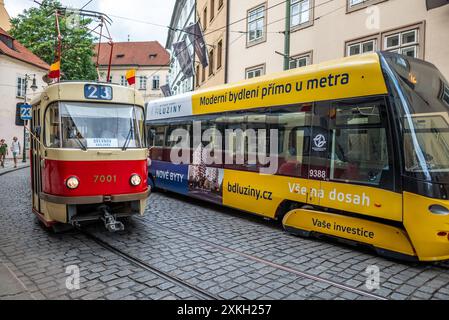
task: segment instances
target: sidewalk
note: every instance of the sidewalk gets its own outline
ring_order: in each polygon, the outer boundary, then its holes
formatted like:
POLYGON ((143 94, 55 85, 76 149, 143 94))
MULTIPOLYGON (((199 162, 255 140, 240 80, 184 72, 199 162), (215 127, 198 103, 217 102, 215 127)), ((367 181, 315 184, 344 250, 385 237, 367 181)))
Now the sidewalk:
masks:
POLYGON ((0 300, 28 300, 32 299, 35 300, 35 297, 30 293, 28 291, 24 284, 20 280, 13 272, 13 271, 0 261, 0 300))
POLYGON ((22 168, 26 167, 30 165, 30 163, 29 158, 26 163, 23 163, 21 159, 18 160, 18 168, 15 169, 14 167, 14 163, 12 159, 7 159, 5 164, 5 168, 2 168, 0 165, 0 176, 9 172, 22 168))

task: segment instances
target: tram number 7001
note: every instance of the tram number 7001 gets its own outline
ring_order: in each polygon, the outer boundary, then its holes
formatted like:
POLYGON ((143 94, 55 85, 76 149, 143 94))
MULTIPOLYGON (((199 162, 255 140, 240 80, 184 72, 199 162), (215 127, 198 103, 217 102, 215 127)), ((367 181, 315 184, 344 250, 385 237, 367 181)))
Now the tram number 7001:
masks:
POLYGON ((117 181, 117 176, 115 175, 94 175, 94 183, 116 183, 117 181))

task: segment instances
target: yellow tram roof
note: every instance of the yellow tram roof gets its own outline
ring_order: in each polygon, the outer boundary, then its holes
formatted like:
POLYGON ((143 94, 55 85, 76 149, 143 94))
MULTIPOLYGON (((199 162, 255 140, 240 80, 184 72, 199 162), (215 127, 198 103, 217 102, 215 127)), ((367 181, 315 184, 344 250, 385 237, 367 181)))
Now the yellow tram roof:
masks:
POLYGON ((339 59, 267 75, 235 83, 222 85, 211 88, 203 89, 190 93, 158 100, 148 103, 147 120, 153 120, 191 115, 214 113, 237 110, 312 102, 366 96, 386 94, 387 90, 380 63, 378 53, 372 53, 339 59))
POLYGON ((116 84, 95 82, 73 81, 65 81, 57 83, 51 84, 47 87, 44 90, 41 94, 32 101, 33 105, 45 100, 45 105, 55 101, 74 101, 96 103, 131 104, 144 106, 144 99, 140 92, 131 87, 127 87, 116 84), (88 99, 85 96, 85 86, 87 85, 108 86, 112 88, 113 93, 112 100, 88 99))

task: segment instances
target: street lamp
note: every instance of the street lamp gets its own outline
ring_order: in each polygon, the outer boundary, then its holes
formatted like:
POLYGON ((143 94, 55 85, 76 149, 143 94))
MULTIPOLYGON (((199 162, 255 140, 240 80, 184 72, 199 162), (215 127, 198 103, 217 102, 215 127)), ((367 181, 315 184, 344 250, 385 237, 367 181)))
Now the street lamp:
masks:
MULTIPOLYGON (((24 96, 24 101, 26 105, 27 103, 27 94, 28 80, 31 80, 31 76, 32 78, 32 84, 30 87, 33 91, 34 93, 37 89, 36 76, 35 74, 29 74, 31 75, 26 74, 25 77, 24 96)), ((24 120, 23 137, 23 144, 22 151, 23 149, 22 162, 26 164, 26 128, 27 120, 24 120)))

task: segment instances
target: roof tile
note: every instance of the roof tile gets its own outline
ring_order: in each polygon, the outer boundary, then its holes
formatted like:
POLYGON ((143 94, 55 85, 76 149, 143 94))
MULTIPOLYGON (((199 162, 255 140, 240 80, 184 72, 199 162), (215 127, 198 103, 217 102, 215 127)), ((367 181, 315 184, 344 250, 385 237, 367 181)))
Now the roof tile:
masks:
POLYGON ((0 28, 0 35, 2 35, 11 38, 13 41, 13 50, 9 47, 2 41, 0 41, 0 52, 12 58, 31 64, 35 66, 43 69, 48 70, 50 66, 45 62, 25 47, 19 42, 11 37, 4 29, 0 28))

